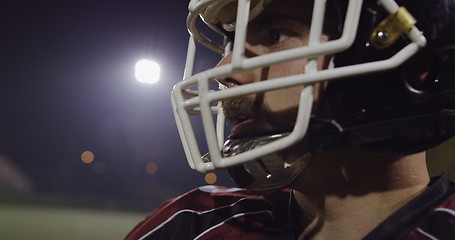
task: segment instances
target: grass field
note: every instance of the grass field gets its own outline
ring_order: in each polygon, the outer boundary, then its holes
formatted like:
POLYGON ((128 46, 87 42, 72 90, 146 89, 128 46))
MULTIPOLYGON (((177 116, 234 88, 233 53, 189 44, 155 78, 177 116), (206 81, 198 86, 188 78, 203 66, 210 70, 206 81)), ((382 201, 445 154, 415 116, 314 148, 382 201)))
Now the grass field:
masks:
POLYGON ((128 232, 142 219, 146 216, 146 214, 97 210, 59 207, 55 208, 50 207, 22 205, 0 204, 0 227, 1 239, 11 239, 16 240, 29 239, 42 240, 63 239, 68 240, 85 239, 90 240, 103 239, 123 239, 128 232))

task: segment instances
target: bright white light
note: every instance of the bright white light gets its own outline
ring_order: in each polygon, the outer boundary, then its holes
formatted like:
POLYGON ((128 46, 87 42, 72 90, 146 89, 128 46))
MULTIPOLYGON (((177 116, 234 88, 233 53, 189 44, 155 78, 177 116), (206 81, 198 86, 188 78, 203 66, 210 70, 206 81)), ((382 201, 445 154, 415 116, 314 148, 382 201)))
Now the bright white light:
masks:
POLYGON ((150 83, 152 84, 158 82, 158 81, 160 77, 160 68, 159 64, 153 61, 147 60, 144 59, 137 62, 135 66, 135 76, 136 78, 139 82, 150 83))

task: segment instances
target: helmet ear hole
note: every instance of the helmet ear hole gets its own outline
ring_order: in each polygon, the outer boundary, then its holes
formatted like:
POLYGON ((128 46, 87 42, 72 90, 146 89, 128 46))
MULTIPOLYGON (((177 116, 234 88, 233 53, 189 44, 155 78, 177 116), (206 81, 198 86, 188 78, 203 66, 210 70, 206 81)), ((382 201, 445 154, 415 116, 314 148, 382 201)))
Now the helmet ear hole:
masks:
POLYGON ((438 65, 435 54, 425 48, 420 51, 414 56, 407 61, 403 66, 403 71, 402 73, 404 76, 406 86, 413 92, 419 93, 425 91, 436 79, 436 73, 435 69, 438 65))

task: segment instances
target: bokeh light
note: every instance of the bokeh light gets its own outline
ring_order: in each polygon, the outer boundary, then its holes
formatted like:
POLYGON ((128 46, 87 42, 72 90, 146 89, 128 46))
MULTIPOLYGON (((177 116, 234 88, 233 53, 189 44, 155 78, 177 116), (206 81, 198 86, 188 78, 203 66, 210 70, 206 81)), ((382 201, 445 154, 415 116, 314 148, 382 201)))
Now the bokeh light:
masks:
POLYGON ((156 173, 158 169, 158 165, 154 162, 148 162, 145 167, 145 171, 149 174, 154 174, 156 173))
POLYGON ((207 173, 205 176, 205 180, 207 184, 213 184, 217 181, 217 177, 215 173, 207 173))
POLYGON ((81 159, 84 163, 88 164, 94 161, 94 154, 90 151, 84 151, 81 155, 81 159))

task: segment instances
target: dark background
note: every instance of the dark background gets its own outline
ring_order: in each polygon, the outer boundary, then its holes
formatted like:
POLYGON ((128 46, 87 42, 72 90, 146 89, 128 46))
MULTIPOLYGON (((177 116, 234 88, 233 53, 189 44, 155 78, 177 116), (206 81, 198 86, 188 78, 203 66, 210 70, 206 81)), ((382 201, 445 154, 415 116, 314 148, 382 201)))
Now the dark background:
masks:
MULTIPOLYGON (((40 201, 50 201, 48 195, 66 198, 77 203, 92 204, 117 208, 152 209, 165 199, 175 196, 205 183, 204 175, 194 172, 188 167, 175 125, 170 100, 170 95, 173 85, 182 78, 186 54, 188 34, 186 29, 187 1, 177 0, 156 1, 148 0, 137 0, 129 1, 114 0, 110 1, 12 1, 0 7, 0 159, 0 197, 5 201, 16 193, 37 196, 40 201), (134 75, 134 64, 142 58, 153 59, 161 65, 161 79, 157 84, 151 85, 136 81, 134 75), (85 151, 92 151, 95 157, 92 163, 86 164, 81 161, 81 154, 85 151), (151 162, 157 167, 156 173, 146 173, 146 165, 151 162)), ((231 184, 226 174, 218 173, 218 184, 231 184)))

